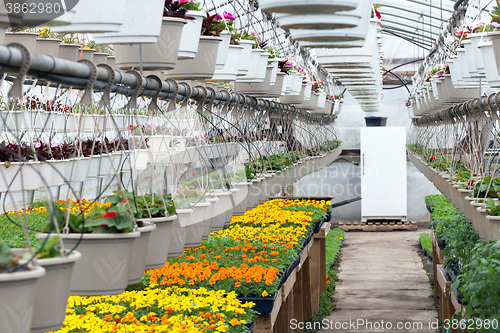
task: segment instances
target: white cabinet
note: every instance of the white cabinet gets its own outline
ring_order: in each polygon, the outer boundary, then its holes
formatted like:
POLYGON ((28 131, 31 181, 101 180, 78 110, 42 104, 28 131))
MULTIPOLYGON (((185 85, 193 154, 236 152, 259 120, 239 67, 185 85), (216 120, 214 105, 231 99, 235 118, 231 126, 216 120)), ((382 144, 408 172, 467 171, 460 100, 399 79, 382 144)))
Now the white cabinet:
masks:
POLYGON ((367 127, 361 129, 360 137, 361 147, 361 191, 362 221, 365 222, 371 220, 397 220, 406 221, 407 211, 407 172, 406 151, 405 147, 406 143, 406 128, 402 127, 367 127))

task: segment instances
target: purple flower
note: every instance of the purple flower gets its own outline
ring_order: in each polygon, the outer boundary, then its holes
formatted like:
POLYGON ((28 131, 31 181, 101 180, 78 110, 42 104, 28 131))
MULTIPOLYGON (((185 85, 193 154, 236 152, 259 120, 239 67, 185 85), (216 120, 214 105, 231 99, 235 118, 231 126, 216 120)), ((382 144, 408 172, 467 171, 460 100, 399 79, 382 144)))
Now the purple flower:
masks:
POLYGON ((219 14, 217 14, 216 17, 217 20, 221 20, 224 18, 219 14))

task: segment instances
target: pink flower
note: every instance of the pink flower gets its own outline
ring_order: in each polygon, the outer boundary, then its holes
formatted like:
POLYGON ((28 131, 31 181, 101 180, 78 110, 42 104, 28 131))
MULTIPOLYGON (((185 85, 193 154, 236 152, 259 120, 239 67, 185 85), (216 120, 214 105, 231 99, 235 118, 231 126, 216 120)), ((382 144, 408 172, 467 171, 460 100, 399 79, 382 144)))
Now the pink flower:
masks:
POLYGON ((33 146, 37 149, 41 147, 41 143, 39 142, 38 142, 33 146))
POLYGON ((219 14, 217 14, 216 17, 217 20, 221 20, 224 18, 219 14))
POLYGON ((224 11, 223 14, 224 18, 228 20, 234 20, 235 18, 232 14, 226 11, 224 11))

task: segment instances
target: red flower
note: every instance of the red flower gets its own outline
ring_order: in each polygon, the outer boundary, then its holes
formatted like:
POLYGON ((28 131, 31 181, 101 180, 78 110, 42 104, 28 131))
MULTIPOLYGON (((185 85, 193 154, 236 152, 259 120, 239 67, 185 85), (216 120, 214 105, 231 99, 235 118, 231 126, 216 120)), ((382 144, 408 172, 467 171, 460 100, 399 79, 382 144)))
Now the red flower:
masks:
POLYGON ((380 18, 381 20, 381 15, 379 11, 377 10, 375 10, 375 14, 379 20, 380 18))
POLYGON ((124 199, 122 202, 122 204, 126 204, 127 203, 127 199, 124 199))
POLYGON ((116 212, 107 212, 104 216, 104 218, 116 218, 117 214, 116 212))
POLYGON ((473 181, 472 179, 468 181, 468 185, 471 186, 474 184, 474 179, 473 181))
POLYGON ((437 157, 433 156, 430 158, 430 161, 434 161, 436 158, 437 157))
POLYGON ((134 126, 133 125, 129 125, 128 129, 129 127, 129 130, 133 130, 134 128, 134 126))
POLYGON ((103 224, 102 226, 103 228, 107 228, 109 226, 107 224, 103 224))

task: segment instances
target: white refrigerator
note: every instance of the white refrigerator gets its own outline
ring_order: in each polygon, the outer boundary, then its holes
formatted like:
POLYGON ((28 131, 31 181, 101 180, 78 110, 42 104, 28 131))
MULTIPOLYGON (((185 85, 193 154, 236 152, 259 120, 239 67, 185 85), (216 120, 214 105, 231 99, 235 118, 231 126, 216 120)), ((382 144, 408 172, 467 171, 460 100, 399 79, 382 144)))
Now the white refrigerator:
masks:
POLYGON ((361 161, 361 194, 362 222, 387 220, 406 221, 407 213, 407 180, 406 143, 406 127, 367 127, 361 129, 360 135, 361 161))

